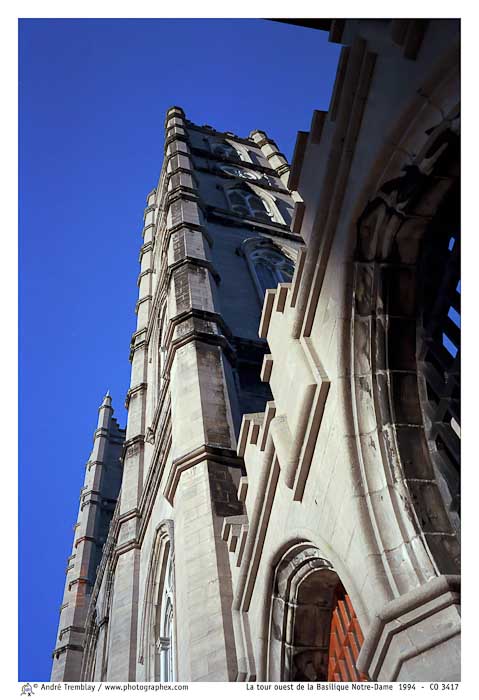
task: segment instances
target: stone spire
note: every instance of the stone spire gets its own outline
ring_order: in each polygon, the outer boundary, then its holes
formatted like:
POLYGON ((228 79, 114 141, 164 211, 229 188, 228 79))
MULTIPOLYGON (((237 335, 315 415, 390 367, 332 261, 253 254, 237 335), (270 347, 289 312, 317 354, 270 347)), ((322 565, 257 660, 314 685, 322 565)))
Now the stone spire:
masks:
POLYGON ((66 571, 66 579, 57 640, 53 656, 52 680, 78 680, 82 661, 85 635, 85 622, 96 570, 107 535, 109 524, 117 499, 122 477, 122 467, 120 457, 126 431, 119 428, 116 420, 113 416, 112 399, 109 390, 100 405, 97 427, 95 431, 92 451, 86 465, 84 484, 80 492, 80 502, 77 521, 74 526, 74 540, 66 571))

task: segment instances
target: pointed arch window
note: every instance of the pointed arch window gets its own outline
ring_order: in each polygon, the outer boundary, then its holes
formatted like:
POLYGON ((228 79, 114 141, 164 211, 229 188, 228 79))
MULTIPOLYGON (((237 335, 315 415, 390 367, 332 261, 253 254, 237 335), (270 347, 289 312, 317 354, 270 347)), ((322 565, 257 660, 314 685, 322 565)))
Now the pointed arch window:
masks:
POLYGON ((157 608, 157 621, 156 630, 157 634, 155 642, 156 651, 155 664, 155 681, 176 681, 176 676, 175 649, 176 643, 174 629, 175 631, 174 618, 173 561, 170 553, 168 559, 167 570, 162 593, 162 597, 157 608))
POLYGON ((238 215, 249 218, 254 218, 269 222, 274 221, 275 217, 271 206, 265 199, 261 197, 248 187, 238 186, 226 190, 226 195, 231 209, 238 215))
POLYGON ((171 520, 163 520, 157 528, 148 566, 139 638, 139 663, 145 666, 144 679, 150 681, 177 681, 176 644, 176 626, 173 524, 171 520))
POLYGON ((267 289, 275 289, 279 283, 288 283, 292 281, 294 270, 294 262, 280 247, 268 239, 257 238, 244 241, 240 249, 242 254, 246 257, 249 269, 261 302, 262 302, 267 289))
POLYGON ((266 289, 275 288, 280 283, 286 283, 291 282, 294 271, 293 262, 280 252, 270 248, 262 248, 254 250, 251 257, 257 278, 264 294, 266 289))

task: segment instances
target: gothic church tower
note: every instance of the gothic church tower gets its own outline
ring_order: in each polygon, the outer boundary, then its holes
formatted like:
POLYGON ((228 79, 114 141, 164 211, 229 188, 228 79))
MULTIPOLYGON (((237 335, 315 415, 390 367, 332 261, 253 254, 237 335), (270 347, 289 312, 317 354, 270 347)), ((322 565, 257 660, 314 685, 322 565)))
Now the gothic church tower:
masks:
POLYGON ((127 396, 128 420, 124 445, 121 489, 101 560, 91 558, 83 599, 67 600, 76 625, 70 630, 79 637, 63 657, 74 654, 71 665, 62 660, 61 648, 55 649, 52 679, 59 680, 237 680, 238 662, 232 611, 234 577, 228 551, 233 545, 221 536, 225 516, 235 531, 234 546, 240 554, 247 531, 240 494, 244 483, 244 461, 236 454, 242 414, 264 411, 270 388, 261 381, 261 368, 268 344, 257 336, 266 289, 288 289, 301 240, 291 229, 294 203, 286 185, 290 169, 283 155, 263 131, 254 131, 248 139, 192 124, 178 106, 167 112, 165 156, 158 187, 147 196, 138 282, 137 329, 131 340, 131 385, 127 396))

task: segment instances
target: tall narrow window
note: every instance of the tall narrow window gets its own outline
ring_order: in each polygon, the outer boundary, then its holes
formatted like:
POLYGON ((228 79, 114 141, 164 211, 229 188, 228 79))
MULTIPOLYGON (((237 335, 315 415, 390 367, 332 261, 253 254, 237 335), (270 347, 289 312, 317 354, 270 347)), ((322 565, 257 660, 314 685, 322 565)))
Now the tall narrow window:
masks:
POLYGON ((156 649, 155 670, 155 681, 176 681, 176 675, 175 648, 176 643, 174 629, 175 631, 174 618, 174 584, 173 559, 169 556, 162 594, 161 602, 158 607, 159 619, 156 628, 158 635, 155 644, 156 649))
POLYGON ((143 604, 139 634, 139 663, 145 665, 144 678, 149 681, 173 681, 177 680, 176 663, 176 636, 175 603, 173 523, 171 520, 165 519, 160 522, 157 527, 148 563, 143 604))

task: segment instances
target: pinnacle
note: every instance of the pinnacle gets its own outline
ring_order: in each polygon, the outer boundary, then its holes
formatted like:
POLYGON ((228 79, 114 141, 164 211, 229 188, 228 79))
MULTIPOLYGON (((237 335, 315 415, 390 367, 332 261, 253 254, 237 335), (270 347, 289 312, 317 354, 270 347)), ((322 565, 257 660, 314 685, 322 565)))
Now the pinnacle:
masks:
POLYGON ((108 389, 104 397, 101 405, 102 407, 106 406, 111 407, 112 403, 112 398, 109 389, 108 389))

